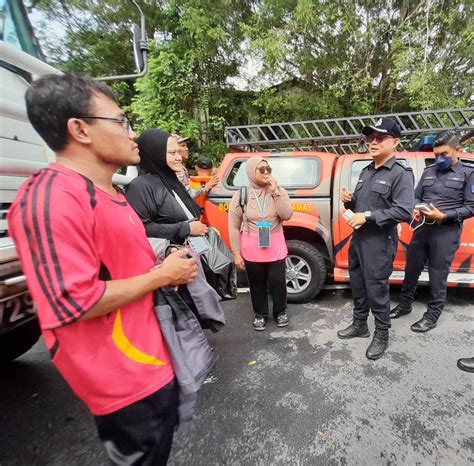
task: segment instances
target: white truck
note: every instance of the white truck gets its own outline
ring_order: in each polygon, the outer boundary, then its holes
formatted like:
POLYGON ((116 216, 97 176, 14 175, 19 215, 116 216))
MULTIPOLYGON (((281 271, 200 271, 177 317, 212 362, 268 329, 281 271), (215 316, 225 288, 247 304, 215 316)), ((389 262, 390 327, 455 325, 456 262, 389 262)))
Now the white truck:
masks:
POLYGON ((20 186, 26 178, 51 162, 54 156, 30 124, 27 117, 24 101, 24 94, 31 81, 41 75, 48 73, 59 73, 56 69, 8 44, 0 42, 0 80, 2 84, 0 98, 0 197, 1 209, 0 232, 0 363, 14 359, 29 349, 39 338, 40 332, 32 300, 29 294, 13 242, 8 235, 8 227, 6 217, 10 206, 20 186))
MULTIPOLYGON (((35 57, 10 44, 0 41, 0 205, 0 364, 9 362, 21 355, 33 346, 41 335, 33 302, 30 296, 13 241, 8 234, 7 216, 8 210, 21 184, 30 176, 54 160, 54 154, 46 145, 30 124, 27 117, 24 98, 25 92, 32 81, 45 74, 62 72, 35 57)), ((147 48, 144 17, 140 9, 141 27, 133 25, 135 61, 138 73, 128 75, 97 78, 106 81, 132 79, 145 75, 147 71, 147 48)), ((137 171, 127 170, 127 176, 118 175, 114 181, 118 184, 127 184, 137 171)), ((132 1, 139 10, 136 2, 132 1)))

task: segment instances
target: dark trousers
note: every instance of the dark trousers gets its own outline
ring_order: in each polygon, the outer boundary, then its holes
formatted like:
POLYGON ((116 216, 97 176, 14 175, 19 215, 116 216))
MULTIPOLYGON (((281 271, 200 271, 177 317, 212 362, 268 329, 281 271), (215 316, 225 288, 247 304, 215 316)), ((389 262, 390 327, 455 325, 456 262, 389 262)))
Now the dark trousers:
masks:
POLYGON ((447 279, 455 253, 459 246, 462 228, 458 222, 450 224, 444 224, 424 225, 416 230, 408 247, 404 281, 401 292, 399 307, 409 309, 414 299, 419 277, 426 263, 428 263, 428 269, 431 292, 431 297, 424 316, 432 321, 436 322, 445 306, 447 290, 447 279))
POLYGON ((151 466, 166 465, 170 453, 175 427, 177 423, 178 391, 178 383, 174 380, 153 394, 131 405, 110 414, 102 416, 95 416, 99 436, 113 465, 138 465, 151 466))
POLYGON ((246 268, 253 308, 256 317, 261 317, 268 318, 269 311, 268 304, 268 289, 273 301, 273 316, 275 317, 286 311, 286 300, 287 296, 286 281, 286 274, 285 259, 277 261, 260 263, 245 261, 246 268))
POLYGON ((396 228, 389 231, 383 230, 373 225, 368 225, 354 232, 349 249, 349 273, 354 305, 354 318, 361 320, 367 320, 370 309, 374 316, 376 329, 390 329, 390 299, 388 279, 393 270, 393 263, 396 252, 397 242, 396 228))

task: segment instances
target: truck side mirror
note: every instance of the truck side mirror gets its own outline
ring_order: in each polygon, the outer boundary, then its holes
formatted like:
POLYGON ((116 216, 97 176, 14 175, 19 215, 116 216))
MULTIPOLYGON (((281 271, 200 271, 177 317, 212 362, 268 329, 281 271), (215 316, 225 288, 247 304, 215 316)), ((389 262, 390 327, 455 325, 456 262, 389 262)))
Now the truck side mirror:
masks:
POLYGON ((140 19, 141 27, 134 23, 132 24, 133 44, 134 60, 138 72, 136 74, 132 74, 116 76, 109 76, 94 78, 100 81, 106 81, 129 80, 136 79, 145 76, 148 70, 147 61, 147 55, 148 49, 145 25, 145 17, 141 9, 135 0, 131 0, 131 1, 139 11, 140 15, 140 19))
POLYGON ((142 52, 142 33, 140 28, 137 24, 133 23, 131 28, 133 36, 133 44, 134 60, 136 68, 138 73, 141 73, 145 67, 144 58, 142 52))

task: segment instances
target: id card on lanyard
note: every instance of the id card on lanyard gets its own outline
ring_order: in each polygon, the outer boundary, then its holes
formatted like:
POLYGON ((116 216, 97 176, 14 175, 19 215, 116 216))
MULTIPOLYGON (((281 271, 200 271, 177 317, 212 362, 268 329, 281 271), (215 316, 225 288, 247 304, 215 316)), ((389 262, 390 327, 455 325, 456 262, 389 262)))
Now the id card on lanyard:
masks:
POLYGON ((268 248, 271 246, 270 235, 272 223, 264 220, 265 216, 265 212, 267 204, 268 199, 266 194, 264 195, 263 204, 260 201, 254 188, 253 190, 255 198, 259 211, 262 220, 256 223, 258 235, 258 248, 268 248))

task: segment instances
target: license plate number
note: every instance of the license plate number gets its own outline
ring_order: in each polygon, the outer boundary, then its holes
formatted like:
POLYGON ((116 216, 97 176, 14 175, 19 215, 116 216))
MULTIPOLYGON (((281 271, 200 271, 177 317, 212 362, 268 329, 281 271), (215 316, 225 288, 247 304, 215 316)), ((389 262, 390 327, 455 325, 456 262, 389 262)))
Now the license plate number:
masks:
POLYGON ((27 293, 22 295, 0 303, 0 330, 3 330, 11 326, 13 326, 35 314, 34 304, 30 294, 27 293))

